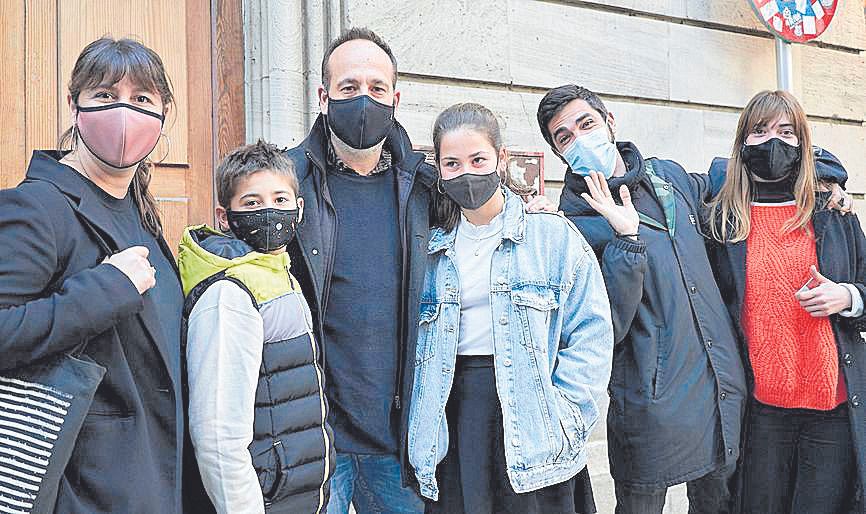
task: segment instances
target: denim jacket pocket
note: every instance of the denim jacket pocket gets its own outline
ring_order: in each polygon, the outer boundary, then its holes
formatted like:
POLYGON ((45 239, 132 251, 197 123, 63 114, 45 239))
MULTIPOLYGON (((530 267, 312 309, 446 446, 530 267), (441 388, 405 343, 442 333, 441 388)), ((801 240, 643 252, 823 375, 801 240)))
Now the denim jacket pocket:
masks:
POLYGON ((547 339, 552 312, 559 307, 557 290, 549 286, 544 285, 527 284, 512 287, 511 298, 520 321, 523 334, 521 340, 521 344, 526 347, 530 347, 540 350, 546 350, 547 339))
POLYGON ((570 446, 570 451, 563 450, 563 456, 570 456, 579 453, 586 443, 587 428, 584 420, 579 408, 572 403, 561 390, 555 388, 559 403, 558 408, 560 416, 560 423, 563 431, 564 445, 570 446))
POLYGON ((419 318, 419 335, 416 348, 415 365, 416 367, 432 358, 436 352, 436 344, 438 336, 437 323, 442 307, 442 303, 421 303, 419 318))

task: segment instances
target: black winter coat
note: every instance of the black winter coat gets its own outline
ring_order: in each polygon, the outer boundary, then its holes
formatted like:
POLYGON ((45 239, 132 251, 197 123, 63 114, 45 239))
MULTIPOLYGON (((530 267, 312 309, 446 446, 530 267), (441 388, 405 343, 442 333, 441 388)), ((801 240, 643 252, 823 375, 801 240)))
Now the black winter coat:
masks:
MULTIPOLYGON (((860 333, 866 331, 866 314, 856 318, 843 317, 837 314, 830 317, 831 323, 837 344, 840 368, 843 372, 848 395, 848 407, 858 474, 857 480, 861 496, 857 513, 866 514, 866 502, 862 502, 862 492, 866 490, 866 340, 860 333)), ((850 283, 857 287, 866 303, 866 241, 858 218, 852 214, 845 216, 836 211, 819 209, 812 216, 819 270, 825 276, 836 283, 850 283)), ((753 388, 753 377, 749 363, 748 343, 742 330, 741 317, 744 300, 747 242, 724 244, 710 244, 709 251, 720 289, 731 317, 734 321, 741 344, 742 359, 745 364, 749 387, 753 388)), ((818 205, 826 203, 826 194, 819 194, 818 205)))
MULTIPOLYGON (((166 341, 151 297, 139 294, 130 280, 114 266, 101 263, 100 248, 76 215, 81 215, 91 222, 112 245, 116 240, 106 219, 113 214, 102 207, 92 190, 68 167, 59 163, 61 153, 36 151, 33 155, 24 184, 0 192, 0 373, 72 349, 84 340, 89 340, 85 353, 108 370, 96 393, 60 485, 56 507, 57 513, 172 513, 181 511, 181 455, 183 432, 180 379, 170 362, 179 362, 179 341, 166 341)), ((158 240, 168 260, 175 262, 164 240, 158 240)), ((176 275, 165 279, 179 280, 176 275)))
MULTIPOLYGON (((397 386, 393 406, 394 415, 399 416, 400 454, 404 476, 409 467, 406 458, 406 442, 409 410, 406 401, 411 398, 418 324, 420 298, 427 262, 427 242, 429 235, 429 212, 431 187, 435 184, 436 170, 424 161, 424 154, 413 151, 409 138, 403 127, 396 123, 385 143, 385 148, 390 151, 397 178, 398 201, 403 271, 400 326, 401 344, 399 351, 401 366, 398 370, 397 386)), ((300 195, 304 200, 304 215, 295 239, 288 247, 292 263, 292 273, 300 282, 313 316, 318 340, 323 341, 323 312, 327 305, 333 268, 337 221, 327 182, 327 164, 328 133, 324 118, 320 114, 306 140, 299 146, 289 150, 287 155, 295 165, 300 187, 300 195)), ((324 366, 327 367, 327 348, 323 346, 324 366)), ((378 263, 359 263, 360 266, 374 266, 378 263)))
MULTIPOLYGON (((607 221, 578 196, 587 189, 583 178, 569 172, 559 206, 590 243, 601 262, 610 301, 616 342, 610 387, 611 405, 608 412, 609 461, 614 479, 633 488, 652 490, 696 479, 726 465, 734 466, 738 456, 746 386, 734 331, 711 270, 697 216, 709 192, 708 175, 689 176, 676 162, 651 159, 655 174, 666 182, 666 191, 673 192, 676 226, 673 238, 667 231, 641 222, 638 242, 616 237, 607 221)), ((636 209, 664 226, 666 221, 662 205, 645 171, 645 163, 634 144, 618 143, 618 148, 629 170, 625 176, 608 181, 617 198, 620 184, 629 186, 636 209)))

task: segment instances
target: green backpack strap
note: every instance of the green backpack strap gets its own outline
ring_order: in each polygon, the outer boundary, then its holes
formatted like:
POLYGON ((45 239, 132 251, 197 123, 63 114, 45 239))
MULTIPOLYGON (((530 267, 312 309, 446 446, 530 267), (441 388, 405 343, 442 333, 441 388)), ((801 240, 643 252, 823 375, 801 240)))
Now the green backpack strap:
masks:
POLYGON ((655 173, 653 165, 650 160, 645 160, 645 169, 657 197, 661 204, 664 213, 667 226, 664 226, 654 219, 642 213, 638 213, 640 221, 652 227, 667 231, 672 239, 675 235, 676 223, 676 203, 673 188, 671 184, 660 177, 655 173))

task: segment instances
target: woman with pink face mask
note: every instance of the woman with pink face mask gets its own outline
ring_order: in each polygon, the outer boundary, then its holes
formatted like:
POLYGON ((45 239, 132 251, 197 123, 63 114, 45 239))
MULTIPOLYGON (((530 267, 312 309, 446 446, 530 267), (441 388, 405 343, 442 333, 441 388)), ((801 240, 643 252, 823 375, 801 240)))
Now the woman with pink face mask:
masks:
MULTIPOLYGON (((146 160, 160 139, 166 114, 173 105, 172 89, 160 57, 137 40, 103 38, 89 44, 76 59, 67 94, 71 126, 61 140, 67 151, 34 151, 24 183, 0 194, 0 377, 15 376, 15 370, 72 351, 87 342, 83 354, 106 369, 59 483, 55 512, 70 513, 122 512, 126 513, 181 512, 181 475, 184 434, 180 350, 183 296, 173 257, 163 238, 158 206, 148 189, 150 168, 146 160)), ((24 449, 0 467, 0 507, 19 506, 24 494, 16 489, 36 468, 24 449)), ((16 425, 26 432, 28 420, 19 418, 16 425)), ((7 422, 0 411, 0 426, 7 422)))

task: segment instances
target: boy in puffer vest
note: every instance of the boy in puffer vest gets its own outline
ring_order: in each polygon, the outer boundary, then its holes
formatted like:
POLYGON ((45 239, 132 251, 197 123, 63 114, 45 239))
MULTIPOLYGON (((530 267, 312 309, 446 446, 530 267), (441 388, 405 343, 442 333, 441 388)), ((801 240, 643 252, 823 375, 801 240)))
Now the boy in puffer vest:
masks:
POLYGON ((178 259, 186 301, 184 310, 187 323, 186 361, 189 433, 204 488, 217 513, 323 513, 328 501, 328 484, 334 461, 331 429, 326 425, 327 411, 318 347, 312 333, 311 314, 297 280, 291 274, 287 247, 303 214, 303 199, 297 198, 298 184, 292 165, 275 146, 261 142, 239 148, 227 155, 217 169, 218 202, 216 213, 221 233, 206 226, 187 227, 180 244, 178 259))

